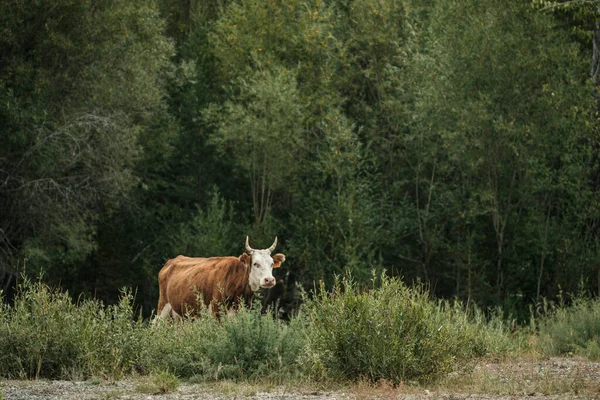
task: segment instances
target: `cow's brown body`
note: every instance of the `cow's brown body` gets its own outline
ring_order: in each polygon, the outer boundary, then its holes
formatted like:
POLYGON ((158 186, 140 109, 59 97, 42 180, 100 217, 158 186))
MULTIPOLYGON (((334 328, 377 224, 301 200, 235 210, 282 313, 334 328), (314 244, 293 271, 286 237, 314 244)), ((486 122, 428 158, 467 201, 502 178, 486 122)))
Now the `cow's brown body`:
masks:
POLYGON ((160 289, 158 307, 158 313, 160 316, 165 306, 170 306, 170 312, 172 316, 182 316, 188 312, 197 312, 200 306, 210 307, 213 312, 217 313, 219 306, 236 307, 241 298, 248 305, 252 302, 253 292, 249 285, 249 277, 251 257, 245 253, 238 257, 228 257, 194 258, 181 256, 168 260, 159 273, 158 277, 160 289))

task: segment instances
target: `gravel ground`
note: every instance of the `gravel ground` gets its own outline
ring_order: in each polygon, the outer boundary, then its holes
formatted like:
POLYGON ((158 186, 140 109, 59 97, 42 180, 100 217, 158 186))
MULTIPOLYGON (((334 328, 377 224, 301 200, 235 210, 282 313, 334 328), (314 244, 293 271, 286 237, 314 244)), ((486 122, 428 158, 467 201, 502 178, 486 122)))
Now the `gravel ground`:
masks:
POLYGON ((58 381, 5 381, 1 389, 5 394, 4 400, 29 400, 48 399, 81 400, 103 399, 170 400, 244 399, 295 399, 310 400, 333 399, 348 399, 349 397, 343 393, 301 392, 291 392, 280 389, 262 393, 253 391, 248 392, 224 393, 220 392, 211 385, 189 384, 181 384, 175 392, 164 394, 155 394, 139 393, 136 382, 125 380, 120 382, 95 384, 84 382, 58 381))
POLYGON ((257 385, 225 383, 197 384, 181 383, 175 391, 164 394, 153 394, 143 393, 143 381, 130 379, 111 383, 94 381, 75 382, 71 381, 35 381, 9 380, 0 382, 0 399, 11 400, 63 399, 68 400, 109 399, 161 400, 254 399, 260 400, 289 399, 314 400, 335 399, 393 399, 406 400, 445 399, 449 400, 464 399, 498 400, 585 399, 600 399, 600 363, 568 358, 552 358, 544 360, 521 359, 502 362, 481 362, 469 373, 451 375, 440 385, 427 388, 410 386, 402 386, 357 384, 335 391, 311 390, 277 387, 264 390, 257 385))

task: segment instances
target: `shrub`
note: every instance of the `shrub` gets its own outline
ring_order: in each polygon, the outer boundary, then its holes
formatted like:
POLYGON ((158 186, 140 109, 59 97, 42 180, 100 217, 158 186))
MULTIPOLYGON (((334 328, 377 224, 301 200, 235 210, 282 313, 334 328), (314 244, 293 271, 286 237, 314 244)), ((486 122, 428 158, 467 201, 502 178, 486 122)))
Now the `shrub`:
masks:
POLYGON ((153 394, 164 394, 176 391, 179 385, 179 381, 177 377, 171 373, 164 371, 149 376, 141 382, 136 385, 136 391, 140 393, 153 394))
POLYGON ((210 315, 203 313, 196 319, 186 318, 179 322, 161 321, 155 326, 144 331, 143 341, 147 344, 143 350, 144 369, 155 372, 167 370, 179 377, 205 376, 211 373, 213 369, 207 356, 209 343, 217 339, 219 329, 218 322, 210 315))
POLYGON ((35 283, 25 280, 19 287, 12 307, 2 305, 0 311, 0 376, 12 377, 58 378, 62 379, 83 378, 95 375, 99 375, 111 378, 119 378, 124 374, 133 370, 138 363, 137 358, 140 352, 141 342, 136 338, 142 323, 133 321, 132 295, 124 291, 121 300, 117 305, 106 307, 96 300, 83 300, 77 304, 73 303, 68 293, 53 289, 40 282, 35 283))
POLYGON ((124 289, 119 304, 108 306, 90 298, 73 302, 67 293, 25 280, 19 287, 13 306, 0 305, 0 376, 63 379, 98 377, 116 379, 136 373, 149 374, 164 387, 172 387, 172 377, 206 380, 229 379, 264 379, 281 382, 304 375, 308 378, 333 378, 383 380, 395 382, 415 380, 428 381, 459 367, 475 357, 509 351, 512 342, 500 315, 488 323, 481 312, 465 313, 460 303, 433 302, 424 288, 412 289, 407 287, 399 280, 382 277, 380 285, 363 292, 358 291, 349 280, 338 281, 330 294, 322 289, 307 305, 305 314, 284 323, 261 313, 259 308, 242 310, 218 320, 205 311, 197 318, 185 318, 179 322, 162 321, 151 327, 133 314, 133 295, 124 289))
POLYGON ((379 287, 362 292, 356 290, 350 279, 339 280, 331 293, 324 292, 322 285, 318 295, 307 303, 306 309, 308 324, 308 345, 304 358, 307 368, 307 373, 315 377, 331 376, 351 379, 386 380, 395 383, 414 380, 430 381, 462 365, 474 357, 485 355, 491 351, 505 351, 508 340, 505 328, 501 325, 489 328, 481 317, 469 318, 460 304, 438 303, 430 300, 427 291, 422 288, 410 289, 398 279, 390 279, 383 276, 379 287))
POLYGON ((229 369, 228 373, 233 375, 225 377, 234 378, 242 377, 255 378, 266 375, 277 376, 286 376, 293 375, 297 369, 297 357, 304 344, 304 331, 302 323, 299 319, 294 319, 288 325, 269 316, 262 316, 259 310, 250 310, 242 309, 237 314, 225 318, 218 339, 209 344, 208 354, 212 364, 221 366, 229 369))
POLYGON ((262 315, 258 309, 242 309, 237 313, 223 317, 220 322, 206 312, 198 319, 186 319, 179 323, 164 323, 147 332, 150 345, 145 351, 145 359, 154 368, 170 370, 182 377, 200 377, 205 380, 214 380, 223 378, 234 379, 252 379, 260 377, 287 377, 294 374, 297 369, 297 356, 304 344, 304 329, 300 320, 294 320, 289 324, 278 321, 269 315, 262 315))
POLYGON ((579 355, 587 357, 593 360, 600 360, 600 300, 588 298, 580 295, 575 297, 571 305, 567 306, 562 302, 558 304, 545 303, 543 316, 536 319, 532 317, 532 323, 539 333, 538 347, 541 353, 547 355, 579 355))

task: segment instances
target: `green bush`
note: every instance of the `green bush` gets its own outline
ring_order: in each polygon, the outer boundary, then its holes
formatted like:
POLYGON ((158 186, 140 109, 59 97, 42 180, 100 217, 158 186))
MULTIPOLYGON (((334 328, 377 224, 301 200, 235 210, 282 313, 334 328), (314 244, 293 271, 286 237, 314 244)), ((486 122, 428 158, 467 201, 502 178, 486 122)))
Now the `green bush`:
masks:
POLYGON ((172 371, 180 377, 199 377, 204 380, 229 379, 252 379, 260 377, 269 377, 274 378, 293 375, 297 369, 297 356, 304 345, 304 329, 300 320, 295 320, 288 324, 275 320, 270 315, 264 316, 256 309, 248 310, 242 309, 236 314, 225 316, 220 321, 205 313, 198 319, 186 319, 179 323, 162 323, 153 329, 147 330, 147 342, 152 344, 144 351, 144 356, 149 368, 172 371))
POLYGON ((136 385, 136 391, 140 393, 153 394, 164 394, 176 391, 179 385, 179 381, 176 376, 169 372, 164 371, 158 373, 147 376, 144 380, 136 385))
POLYGON ((538 347, 541 353, 547 355, 580 355, 595 360, 600 360, 600 300, 592 299, 582 296, 577 296, 569 307, 563 303, 555 304, 545 303, 543 316, 536 319, 532 317, 532 323, 539 333, 538 347))
POLYGON ((509 341, 503 324, 487 325, 480 314, 473 318, 467 316, 460 304, 438 303, 431 301, 427 290, 407 288, 399 279, 390 279, 383 276, 379 287, 359 292, 350 280, 338 281, 331 293, 325 292, 321 286, 320 294, 306 304, 308 326, 308 342, 305 358, 308 373, 315 377, 341 377, 349 379, 387 380, 396 383, 403 381, 430 381, 465 364, 468 360, 494 352, 507 350, 509 341))
POLYGON ((179 377, 206 376, 213 372, 213 367, 207 357, 208 343, 218 338, 218 323, 209 315, 203 313, 199 320, 185 319, 180 322, 161 321, 155 326, 145 330, 142 340, 147 344, 143 350, 144 369, 155 372, 167 370, 179 377))
POLYGON ((120 302, 115 306, 104 307, 99 301, 86 299, 74 304, 67 293, 52 289, 40 282, 35 283, 25 280, 19 287, 12 307, 2 305, 0 316, 0 375, 7 377, 26 377, 71 379, 75 377, 88 377, 94 375, 118 378, 133 370, 138 363, 142 343, 138 338, 142 322, 134 322, 132 305, 133 299, 130 293, 124 292, 120 302))
POLYGON ((267 375, 276 376, 289 376, 294 374, 297 369, 297 357, 304 345, 304 331, 302 323, 299 319, 292 320, 290 324, 283 323, 270 317, 262 316, 259 310, 249 310, 243 309, 232 317, 225 318, 218 339, 210 343, 208 350, 209 357, 213 365, 219 365, 228 368, 234 375, 229 377, 245 377, 254 378, 267 375))
POLYGON ((331 293, 323 290, 307 303, 306 312, 286 323, 262 314, 258 308, 241 310, 218 320, 205 311, 197 318, 185 318, 181 321, 163 321, 152 327, 133 312, 133 294, 123 290, 119 304, 109 306, 87 298, 73 303, 68 293, 26 280, 19 287, 13 305, 0 305, 0 376, 60 379, 85 379, 93 376, 115 379, 134 374, 195 379, 205 381, 222 379, 286 381, 299 377, 312 379, 327 378, 386 380, 394 382, 417 380, 428 381, 457 368, 476 357, 509 351, 512 344, 501 315, 488 322, 481 312, 466 314, 461 303, 433 302, 425 290, 408 288, 400 280, 383 277, 379 286, 362 292, 355 289, 349 280, 338 282, 331 293))

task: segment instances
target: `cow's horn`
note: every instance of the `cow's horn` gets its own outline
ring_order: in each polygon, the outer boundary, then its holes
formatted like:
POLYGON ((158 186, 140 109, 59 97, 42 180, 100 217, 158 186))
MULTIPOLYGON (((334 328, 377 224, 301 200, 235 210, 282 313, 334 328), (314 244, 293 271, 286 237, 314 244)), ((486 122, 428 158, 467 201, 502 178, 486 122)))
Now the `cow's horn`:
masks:
POLYGON ((277 238, 276 236, 274 242, 271 247, 268 248, 269 252, 275 251, 274 250, 277 244, 277 238))
POLYGON ((249 238, 247 235, 245 245, 246 252, 250 253, 254 250, 249 246, 249 238))

